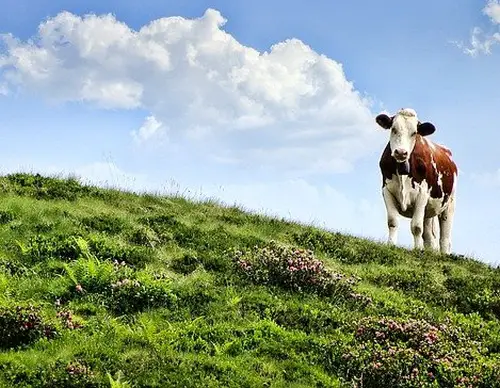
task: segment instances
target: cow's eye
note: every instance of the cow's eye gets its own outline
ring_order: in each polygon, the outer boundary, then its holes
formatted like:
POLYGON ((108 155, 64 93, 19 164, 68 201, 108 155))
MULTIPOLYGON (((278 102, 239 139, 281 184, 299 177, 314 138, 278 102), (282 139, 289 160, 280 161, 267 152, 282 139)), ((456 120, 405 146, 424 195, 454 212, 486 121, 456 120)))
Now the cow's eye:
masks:
POLYGON ((411 137, 412 135, 412 137, 417 135, 417 132, 413 132, 415 133, 412 133, 411 137))

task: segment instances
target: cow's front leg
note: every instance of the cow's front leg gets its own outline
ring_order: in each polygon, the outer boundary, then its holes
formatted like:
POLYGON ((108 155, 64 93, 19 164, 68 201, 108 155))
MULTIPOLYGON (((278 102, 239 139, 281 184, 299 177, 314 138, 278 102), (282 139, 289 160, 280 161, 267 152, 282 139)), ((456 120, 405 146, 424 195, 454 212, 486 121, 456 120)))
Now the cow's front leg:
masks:
POLYGON ((451 234, 453 222, 455 207, 455 200, 454 196, 450 197, 448 207, 439 215, 440 231, 440 249, 441 253, 445 254, 449 254, 451 251, 451 234))
POLYGON ((423 250, 424 248, 423 234, 424 228, 424 222, 425 208, 428 201, 429 195, 427 191, 427 185, 421 185, 420 191, 416 199, 415 203, 414 212, 411 221, 411 231, 413 235, 414 239, 414 248, 416 249, 423 250))
POLYGON ((386 209, 387 214, 388 236, 388 243, 396 245, 397 241, 398 230, 399 218, 399 213, 397 205, 396 200, 392 194, 388 191, 386 187, 384 187, 382 192, 386 209))

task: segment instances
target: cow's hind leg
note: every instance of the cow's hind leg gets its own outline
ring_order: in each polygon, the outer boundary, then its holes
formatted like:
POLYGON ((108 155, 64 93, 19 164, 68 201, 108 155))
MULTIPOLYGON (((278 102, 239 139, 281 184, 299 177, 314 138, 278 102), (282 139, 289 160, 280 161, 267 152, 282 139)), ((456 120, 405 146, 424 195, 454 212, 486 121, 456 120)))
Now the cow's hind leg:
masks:
POLYGON ((452 228, 455 209, 455 199, 453 195, 449 200, 449 204, 447 208, 439 215, 440 233, 440 249, 441 253, 445 254, 449 254, 451 251, 451 234, 452 228))
POLYGON ((439 249, 437 237, 438 237, 438 228, 439 226, 437 217, 433 217, 429 218, 424 218, 424 228, 423 233, 424 247, 429 248, 433 250, 437 250, 439 249))

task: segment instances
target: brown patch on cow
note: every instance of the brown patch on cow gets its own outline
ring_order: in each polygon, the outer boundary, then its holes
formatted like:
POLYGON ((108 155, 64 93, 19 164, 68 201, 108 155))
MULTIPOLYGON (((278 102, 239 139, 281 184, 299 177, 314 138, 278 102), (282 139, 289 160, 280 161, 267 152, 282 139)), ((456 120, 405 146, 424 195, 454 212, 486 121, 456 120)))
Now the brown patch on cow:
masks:
MULTIPOLYGON (((417 135, 415 146, 410 156, 409 162, 410 166, 408 175, 412 180, 412 185, 414 188, 416 183, 420 184, 425 179, 431 189, 430 194, 432 198, 442 198, 444 193, 443 204, 447 201, 453 189, 455 176, 457 173, 457 168, 451 157, 452 157, 451 151, 445 147, 433 143, 434 150, 427 141, 421 136, 417 135), (439 186, 439 174, 441 174, 442 187, 439 186), (432 160, 434 160, 437 172, 433 165, 432 160)), ((397 175, 398 164, 391 154, 389 142, 382 154, 379 164, 382 175, 382 188, 386 183, 386 179, 392 179, 393 175, 397 175)))

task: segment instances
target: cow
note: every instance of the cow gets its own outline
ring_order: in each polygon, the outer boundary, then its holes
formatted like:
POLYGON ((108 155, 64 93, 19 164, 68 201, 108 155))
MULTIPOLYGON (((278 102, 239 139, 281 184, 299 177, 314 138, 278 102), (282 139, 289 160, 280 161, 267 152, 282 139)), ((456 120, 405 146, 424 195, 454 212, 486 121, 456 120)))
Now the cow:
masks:
POLYGON ((428 248, 446 254, 451 253, 451 235, 456 202, 455 195, 458 175, 458 171, 450 150, 429 140, 428 136, 436 131, 435 125, 429 122, 420 122, 414 109, 404 107, 391 117, 383 113, 376 116, 375 121, 381 127, 390 131, 389 141, 382 154, 379 163, 382 179, 382 193, 387 215, 388 237, 387 244, 397 244, 399 216, 410 218, 411 231, 414 241, 414 249, 421 250, 428 248), (439 231, 439 247, 437 235, 439 231))

